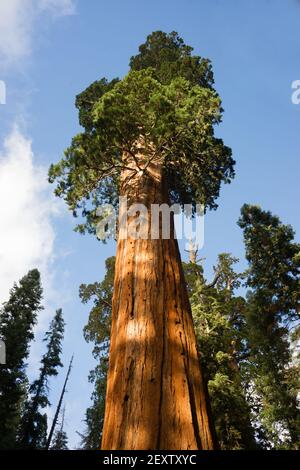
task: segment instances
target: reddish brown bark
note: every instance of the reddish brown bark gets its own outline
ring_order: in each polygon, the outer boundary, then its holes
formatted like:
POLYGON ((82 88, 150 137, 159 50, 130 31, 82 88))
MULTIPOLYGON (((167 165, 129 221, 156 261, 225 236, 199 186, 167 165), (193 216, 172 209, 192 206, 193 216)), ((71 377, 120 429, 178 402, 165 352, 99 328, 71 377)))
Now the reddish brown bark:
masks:
MULTIPOLYGON (((206 390, 200 368, 193 324, 186 286, 182 270, 177 239, 138 240, 130 238, 122 240, 119 236, 117 248, 113 303, 110 357, 102 447, 109 450, 118 449, 214 449, 213 433, 208 411, 206 390)), ((128 196, 128 204, 141 203, 150 209, 151 204, 168 202, 167 191, 163 180, 162 169, 160 162, 151 163, 144 173, 124 169, 121 180, 121 195, 128 196)))

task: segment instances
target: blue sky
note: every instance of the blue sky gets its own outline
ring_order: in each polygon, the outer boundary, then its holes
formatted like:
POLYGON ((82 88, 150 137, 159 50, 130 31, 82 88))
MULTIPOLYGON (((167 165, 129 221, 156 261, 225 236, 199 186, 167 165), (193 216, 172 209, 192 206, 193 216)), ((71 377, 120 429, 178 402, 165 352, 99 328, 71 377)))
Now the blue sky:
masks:
POLYGON ((42 270, 46 310, 41 315, 28 371, 34 377, 43 348, 40 339, 55 309, 62 305, 67 326, 64 344, 64 370, 57 379, 51 380, 51 402, 56 404, 70 355, 75 352, 74 365, 66 397, 66 427, 72 447, 80 441, 76 431, 82 431, 84 412, 88 404, 91 388, 87 381, 88 372, 93 365, 90 346, 83 341, 82 329, 88 318, 88 306, 81 305, 78 296, 78 285, 103 279, 105 259, 116 251, 114 242, 104 245, 87 235, 83 237, 73 232, 74 221, 62 203, 55 201, 46 181, 46 170, 50 163, 59 159, 71 138, 79 129, 74 96, 99 77, 123 77, 127 72, 129 59, 150 32, 160 29, 168 32, 175 30, 195 49, 195 53, 211 59, 215 76, 216 87, 222 98, 225 111, 223 121, 217 132, 232 149, 236 163, 236 177, 232 184, 222 188, 218 210, 207 215, 205 221, 205 243, 200 255, 206 258, 204 264, 208 279, 212 276, 212 267, 219 252, 230 252, 241 259, 240 268, 244 267, 242 235, 236 224, 242 203, 255 203, 279 215, 285 223, 290 223, 299 235, 298 183, 300 171, 299 154, 299 131, 300 105, 291 104, 292 82, 300 78, 300 3, 296 0, 163 0, 110 0, 0 0, 0 80, 5 81, 7 91, 6 104, 0 106, 0 194, 2 198, 0 209, 1 223, 0 246, 0 301, 6 301, 9 286, 35 265, 42 270))

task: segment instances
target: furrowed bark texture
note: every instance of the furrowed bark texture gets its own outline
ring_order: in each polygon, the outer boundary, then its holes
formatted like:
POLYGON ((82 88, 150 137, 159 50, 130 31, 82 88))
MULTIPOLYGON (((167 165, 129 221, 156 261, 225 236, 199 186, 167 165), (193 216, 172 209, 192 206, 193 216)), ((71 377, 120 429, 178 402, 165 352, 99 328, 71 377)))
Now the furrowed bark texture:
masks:
MULTIPOLYGON (((102 449, 112 450, 121 449, 158 449, 162 450, 213 449, 216 445, 210 418, 207 393, 200 368, 193 324, 186 286, 182 270, 177 240, 171 235, 171 239, 142 239, 122 239, 119 231, 116 261, 116 271, 114 285, 110 355, 105 414, 102 442, 102 449)), ((164 182, 161 162, 153 161, 144 172, 138 171, 133 161, 132 168, 124 170, 121 179, 121 195, 128 197, 128 207, 134 203, 142 203, 149 209, 152 204, 168 203, 167 189, 164 182)))

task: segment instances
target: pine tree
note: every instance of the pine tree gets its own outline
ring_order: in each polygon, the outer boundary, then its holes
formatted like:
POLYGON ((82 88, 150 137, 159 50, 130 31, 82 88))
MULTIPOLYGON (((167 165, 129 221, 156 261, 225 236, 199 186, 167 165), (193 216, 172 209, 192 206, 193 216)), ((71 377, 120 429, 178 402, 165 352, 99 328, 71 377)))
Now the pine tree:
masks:
POLYGON ((35 269, 30 271, 11 289, 9 299, 2 307, 0 313, 0 338, 5 342, 6 348, 6 364, 0 366, 0 448, 5 449, 14 448, 16 444, 16 436, 21 414, 24 404, 24 400, 26 396, 26 360, 29 355, 29 345, 33 338, 33 327, 37 320, 37 315, 41 308, 42 290, 39 271, 35 269))
MULTIPOLYGON (((152 205, 173 202, 193 205, 194 211, 198 202, 209 208, 215 208, 222 182, 228 183, 234 175, 231 151, 214 133, 214 128, 221 120, 222 111, 220 98, 214 89, 210 61, 192 55, 192 49, 175 33, 155 32, 148 37, 146 43, 141 46, 139 54, 131 59, 129 73, 122 80, 109 82, 103 79, 93 84, 77 98, 80 122, 85 130, 74 137, 62 160, 49 169, 50 182, 56 181, 56 195, 63 197, 76 216, 79 210, 87 222, 78 226, 78 230, 95 232, 96 208, 104 202, 117 203, 116 196, 126 197, 128 205, 139 203, 145 207, 150 218, 145 236, 118 237, 112 313, 112 323, 106 405, 102 445, 102 449, 213 449, 216 445, 208 409, 209 403, 204 389, 190 307, 184 280, 177 240, 174 235, 173 213, 169 239, 164 239, 158 226, 158 238, 150 239, 151 228, 155 227, 151 214, 152 205)), ((139 216, 137 212, 126 220, 131 225, 138 224, 139 216)), ((120 222, 127 215, 123 204, 119 211, 120 222)))
POLYGON ((247 341, 245 340, 244 321, 245 300, 241 296, 236 297, 233 292, 240 286, 241 276, 234 272, 233 266, 238 260, 227 254, 220 254, 217 266, 214 268, 215 274, 213 282, 209 283, 205 280, 202 267, 194 262, 184 263, 196 332, 201 358, 202 367, 208 388, 216 430, 221 449, 228 450, 257 448, 254 435, 254 430, 251 423, 251 411, 246 399, 243 376, 243 362, 248 352, 247 341))
POLYGON ((57 368, 62 366, 60 358, 62 350, 62 343, 64 332, 65 323, 62 316, 62 310, 58 309, 53 319, 50 324, 49 330, 45 333, 44 341, 46 344, 46 352, 42 357, 39 377, 31 385, 29 390, 30 396, 27 402, 25 411, 21 421, 18 442, 19 446, 23 448, 42 449, 46 447, 47 433, 47 414, 40 411, 50 404, 48 397, 49 391, 49 378, 58 374, 57 368))
POLYGON ((104 419, 105 401, 109 348, 110 338, 111 318, 115 257, 111 257, 106 260, 106 273, 103 282, 80 286, 80 296, 83 303, 86 303, 93 299, 93 306, 90 312, 88 322, 84 329, 84 336, 87 342, 94 342, 93 355, 98 362, 94 370, 90 372, 89 379, 94 385, 94 389, 92 395, 92 405, 87 409, 85 418, 86 428, 85 432, 82 438, 82 445, 84 449, 99 449, 102 435, 102 431, 104 419))
POLYGON ((61 420, 60 427, 55 433, 53 438, 53 442, 51 446, 50 450, 68 450, 68 438, 66 433, 64 430, 65 409, 65 407, 64 407, 61 420))
POLYGON ((263 433, 270 447, 278 448, 299 448, 300 418, 299 404, 297 398, 299 391, 295 385, 294 373, 298 371, 292 357, 290 344, 292 324, 299 324, 299 309, 300 293, 299 289, 300 271, 300 245, 294 242, 294 232, 290 226, 282 224, 279 218, 257 206, 243 205, 238 225, 243 229, 246 249, 246 257, 249 263, 249 267, 247 275, 247 284, 249 288, 246 316, 249 342, 251 350, 250 360, 250 379, 254 389, 252 394, 256 396, 257 420, 261 423, 263 433))

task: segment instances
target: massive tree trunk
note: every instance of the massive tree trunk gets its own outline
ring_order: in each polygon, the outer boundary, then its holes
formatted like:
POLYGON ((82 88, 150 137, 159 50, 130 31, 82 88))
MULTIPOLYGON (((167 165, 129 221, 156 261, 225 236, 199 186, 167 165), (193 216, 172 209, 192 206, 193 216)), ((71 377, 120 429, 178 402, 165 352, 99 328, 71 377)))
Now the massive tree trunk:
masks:
MULTIPOLYGON (((109 371, 108 376, 105 416, 101 449, 158 449, 162 450, 213 449, 216 445, 210 417, 207 393, 200 368, 195 335, 186 286, 183 274, 177 240, 174 237, 173 217, 170 239, 154 239, 136 239, 132 236, 122 240, 121 226, 119 232, 117 250, 113 300, 109 371)), ((147 207, 150 219, 151 204, 168 203, 167 187, 163 177, 161 162, 157 159, 148 164, 146 172, 136 167, 136 161, 142 162, 143 158, 139 155, 131 163, 132 170, 126 168, 121 175, 121 195, 128 197, 128 207, 135 203, 142 203, 147 207)), ((129 223, 136 219, 137 215, 128 218, 129 223)), ((120 209, 119 220, 124 215, 120 209)))

